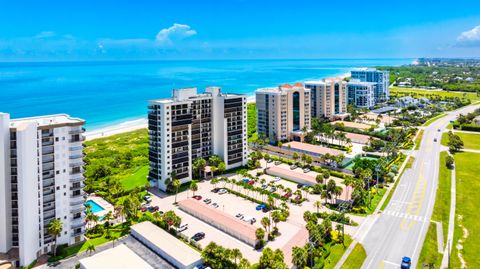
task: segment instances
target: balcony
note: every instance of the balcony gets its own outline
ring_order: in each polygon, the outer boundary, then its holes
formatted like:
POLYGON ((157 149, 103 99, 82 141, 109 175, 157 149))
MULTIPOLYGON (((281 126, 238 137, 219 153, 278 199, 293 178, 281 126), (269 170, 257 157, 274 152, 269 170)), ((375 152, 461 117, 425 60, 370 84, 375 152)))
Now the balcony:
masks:
POLYGON ((85 187, 85 186, 82 182, 76 186, 72 186, 68 189, 72 190, 76 190, 81 189, 85 187))
POLYGON ((83 228, 85 225, 85 223, 83 219, 82 218, 78 218, 78 219, 72 221, 70 227, 73 229, 79 228, 83 228))
POLYGON ((76 134, 80 134, 85 132, 85 129, 83 128, 79 128, 77 129, 71 130, 67 133, 69 134, 73 134, 71 135, 76 134))
POLYGON ((82 235, 86 232, 84 231, 86 230, 82 229, 78 231, 74 231, 71 235, 71 237, 80 236, 78 235, 82 235))
POLYGON ((80 182, 84 180, 84 176, 80 173, 79 173, 72 175, 70 178, 70 182, 73 183, 80 182))
POLYGON ((84 157, 83 153, 81 154, 71 155, 70 154, 69 159, 73 160, 74 159, 79 159, 84 157))
POLYGON ((74 196, 71 195, 70 202, 70 206, 75 206, 79 205, 84 204, 85 200, 83 196, 82 195, 74 196))

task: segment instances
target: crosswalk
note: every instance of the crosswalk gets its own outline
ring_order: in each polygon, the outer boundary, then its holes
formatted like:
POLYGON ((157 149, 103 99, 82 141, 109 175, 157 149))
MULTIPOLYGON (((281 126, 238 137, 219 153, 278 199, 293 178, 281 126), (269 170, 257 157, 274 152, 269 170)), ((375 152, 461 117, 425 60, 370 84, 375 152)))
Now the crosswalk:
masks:
POLYGON ((395 217, 404 218, 410 220, 421 222, 425 221, 425 218, 422 216, 406 214, 406 213, 395 211, 387 210, 382 213, 384 214, 395 217))

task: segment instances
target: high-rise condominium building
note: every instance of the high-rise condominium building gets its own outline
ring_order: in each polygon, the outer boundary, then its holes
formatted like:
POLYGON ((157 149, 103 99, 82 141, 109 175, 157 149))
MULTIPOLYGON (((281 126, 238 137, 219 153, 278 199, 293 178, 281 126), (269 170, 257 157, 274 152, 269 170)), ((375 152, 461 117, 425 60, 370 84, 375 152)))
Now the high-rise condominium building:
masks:
POLYGON ((322 118, 327 118, 331 119, 333 116, 345 114, 347 111, 347 101, 346 82, 339 78, 330 78, 326 79, 317 81, 309 81, 305 82, 305 88, 310 89, 311 103, 311 117, 322 118))
POLYGON ((311 124, 310 119, 310 89, 305 88, 300 82, 294 85, 285 84, 278 87, 258 89, 256 92, 257 118, 257 130, 259 134, 269 138, 271 142, 287 140, 302 140, 302 130, 304 127, 309 129, 311 124))
POLYGON ((160 189, 166 190, 166 180, 174 177, 184 183, 192 180, 192 163, 197 158, 207 158, 212 155, 217 155, 224 160, 227 169, 245 165, 247 161, 247 129, 246 96, 242 95, 221 93, 221 89, 217 87, 209 87, 202 93, 198 93, 196 88, 179 89, 174 90, 172 98, 149 101, 149 111, 148 115, 150 139, 149 156, 150 166, 149 179, 155 182, 160 189))
POLYGON ((353 105, 359 108, 372 108, 375 104, 375 94, 376 88, 379 84, 372 82, 363 82, 357 79, 351 79, 347 84, 348 99, 348 103, 353 105))
POLYGON ((84 220, 83 165, 83 130, 84 121, 67 115, 54 115, 10 120, 9 114, 0 113, 0 253, 13 253, 18 256, 20 265, 25 266, 29 264, 42 254, 52 251, 53 238, 47 231, 48 224, 55 219, 59 219, 63 224, 62 232, 56 239, 57 244, 66 244, 70 245, 84 240, 84 220))
POLYGON ((360 80, 362 82, 371 82, 376 83, 376 87, 374 95, 375 95, 375 103, 387 101, 389 98, 389 71, 381 71, 374 68, 359 68, 351 71, 351 78, 360 80))

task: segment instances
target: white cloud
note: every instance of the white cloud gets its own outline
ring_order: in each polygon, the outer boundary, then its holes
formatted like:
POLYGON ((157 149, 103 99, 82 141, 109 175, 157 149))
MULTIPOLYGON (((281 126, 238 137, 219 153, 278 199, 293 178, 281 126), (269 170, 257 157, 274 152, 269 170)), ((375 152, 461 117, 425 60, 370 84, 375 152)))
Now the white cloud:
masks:
POLYGON ((462 44, 469 45, 480 45, 480 25, 479 25, 475 27, 474 28, 467 31, 463 32, 457 37, 457 41, 462 44))
POLYGON ((156 42, 160 45, 172 45, 175 41, 184 39, 197 34, 198 33, 194 30, 188 25, 175 23, 171 27, 160 30, 156 36, 156 42))
POLYGON ((45 38, 54 37, 56 35, 55 32, 51 31, 43 31, 41 32, 36 35, 35 34, 35 38, 45 38))

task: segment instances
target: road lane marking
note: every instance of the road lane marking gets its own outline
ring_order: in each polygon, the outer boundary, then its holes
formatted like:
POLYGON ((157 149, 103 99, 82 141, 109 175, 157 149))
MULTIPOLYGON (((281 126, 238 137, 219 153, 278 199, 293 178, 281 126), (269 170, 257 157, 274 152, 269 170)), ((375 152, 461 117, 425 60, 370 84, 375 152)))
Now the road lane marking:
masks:
POLYGON ((416 222, 416 221, 412 220, 407 217, 410 215, 418 215, 419 213, 425 197, 426 181, 423 172, 424 172, 425 162, 422 162, 420 167, 419 176, 415 185, 415 188, 410 202, 408 206, 406 211, 406 215, 400 224, 400 229, 405 231, 411 229, 416 222))

